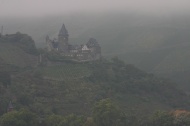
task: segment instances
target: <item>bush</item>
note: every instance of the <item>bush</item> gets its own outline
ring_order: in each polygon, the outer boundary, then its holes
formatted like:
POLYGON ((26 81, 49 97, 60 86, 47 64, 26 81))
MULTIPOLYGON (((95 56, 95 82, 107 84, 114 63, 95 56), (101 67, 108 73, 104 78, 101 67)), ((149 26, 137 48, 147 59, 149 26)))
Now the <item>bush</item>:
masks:
POLYGON ((4 114, 0 119, 0 126, 37 126, 38 124, 37 116, 33 113, 28 110, 24 109, 23 109, 19 111, 14 111, 4 114))

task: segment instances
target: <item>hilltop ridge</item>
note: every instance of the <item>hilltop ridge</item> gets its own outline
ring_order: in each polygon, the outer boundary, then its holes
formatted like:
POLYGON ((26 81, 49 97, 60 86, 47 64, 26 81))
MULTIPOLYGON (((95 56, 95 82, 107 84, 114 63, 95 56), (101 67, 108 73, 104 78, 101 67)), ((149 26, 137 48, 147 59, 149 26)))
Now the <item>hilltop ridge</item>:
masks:
POLYGON ((7 64, 19 67, 34 66, 36 66, 38 63, 38 52, 34 42, 32 38, 26 34, 22 34, 18 32, 16 34, 12 34, 2 35, 0 37, 0 55, 1 63, 6 64, 7 64))

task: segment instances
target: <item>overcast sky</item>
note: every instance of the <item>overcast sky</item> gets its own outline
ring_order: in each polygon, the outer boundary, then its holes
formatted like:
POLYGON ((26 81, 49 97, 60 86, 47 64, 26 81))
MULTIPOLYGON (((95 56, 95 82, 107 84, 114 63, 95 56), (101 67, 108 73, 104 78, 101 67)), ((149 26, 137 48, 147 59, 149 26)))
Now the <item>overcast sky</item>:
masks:
POLYGON ((0 0, 0 17, 7 16, 43 16, 57 14, 62 14, 74 12, 95 12, 100 13, 112 11, 133 12, 140 12, 156 14, 180 13, 189 13, 190 11, 190 0, 0 0))

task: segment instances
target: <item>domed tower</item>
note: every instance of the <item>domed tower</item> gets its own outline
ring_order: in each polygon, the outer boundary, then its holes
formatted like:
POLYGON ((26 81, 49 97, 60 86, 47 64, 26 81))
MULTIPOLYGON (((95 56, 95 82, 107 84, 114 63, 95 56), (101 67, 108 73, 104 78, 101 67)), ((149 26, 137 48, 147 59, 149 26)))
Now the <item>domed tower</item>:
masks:
POLYGON ((59 46, 59 50, 64 52, 68 52, 68 45, 69 47, 68 39, 69 35, 67 29, 66 29, 64 24, 63 23, 61 30, 59 32, 58 38, 59 46))

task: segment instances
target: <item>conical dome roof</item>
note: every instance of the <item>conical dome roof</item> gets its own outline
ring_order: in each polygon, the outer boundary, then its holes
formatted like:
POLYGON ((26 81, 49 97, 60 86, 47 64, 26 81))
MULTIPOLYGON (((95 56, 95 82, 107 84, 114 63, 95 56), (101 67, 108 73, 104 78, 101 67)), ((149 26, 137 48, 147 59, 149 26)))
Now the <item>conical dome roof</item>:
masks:
POLYGON ((61 30, 59 32, 59 36, 68 36, 68 32, 67 29, 66 29, 64 24, 63 23, 61 30))

